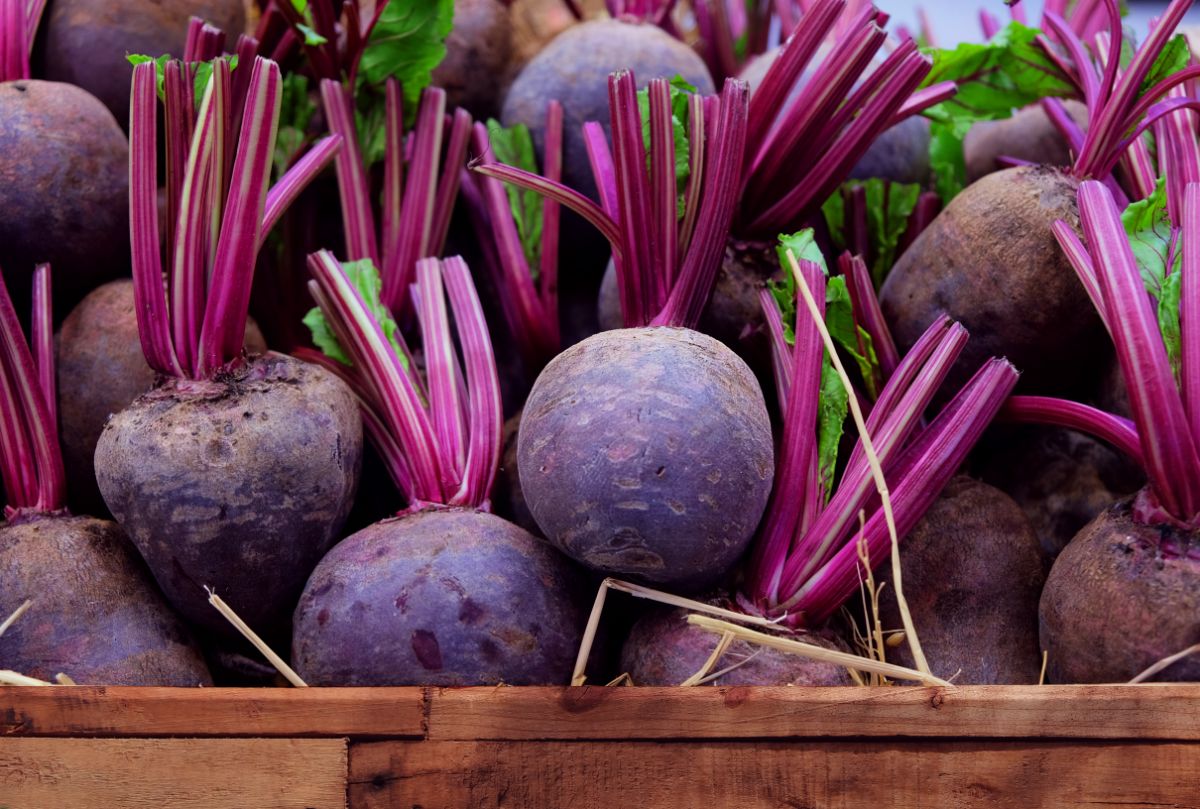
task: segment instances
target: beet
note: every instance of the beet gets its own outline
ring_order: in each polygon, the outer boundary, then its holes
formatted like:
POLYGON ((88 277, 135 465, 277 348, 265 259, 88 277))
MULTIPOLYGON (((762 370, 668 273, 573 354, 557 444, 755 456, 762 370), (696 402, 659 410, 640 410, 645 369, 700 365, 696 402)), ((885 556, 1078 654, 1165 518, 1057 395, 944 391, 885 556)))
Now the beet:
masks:
POLYGON ((1071 392, 1094 375, 1095 346, 1106 341, 1103 325, 1050 229, 1059 218, 1078 229, 1077 179, 1046 167, 1017 167, 988 175, 959 193, 900 257, 881 289, 881 306, 902 354, 909 349, 934 319, 945 313, 968 328, 973 336, 946 384, 958 388, 989 356, 1006 356, 1022 372, 1021 389, 1039 392, 1071 392))
POLYGON ((747 365, 717 341, 687 329, 661 327, 603 332, 572 347, 551 362, 537 380, 525 408, 518 443, 519 478, 530 510, 549 542, 592 569, 673 588, 694 590, 713 584, 733 566, 748 545, 769 497, 774 468, 770 424, 761 392, 747 365))
POLYGON ((513 30, 513 53, 510 67, 518 70, 536 55, 560 33, 578 21, 562 0, 512 0, 509 11, 513 30))
POLYGON ((446 89, 449 106, 466 108, 477 120, 497 116, 510 79, 509 65, 513 54, 513 31, 508 9, 498 0, 455 0, 453 28, 446 40, 446 55, 432 73, 433 85, 446 89))
POLYGON ((438 509, 421 511, 375 524, 340 542, 315 569, 294 613, 293 665, 311 685, 533 685, 569 683, 586 616, 578 597, 585 593, 580 577, 565 559, 521 529, 493 515, 470 509, 438 509))
POLYGON ((0 616, 8 616, 28 598, 34 603, 0 638, 0 659, 6 667, 35 678, 52 681, 57 673, 65 673, 79 684, 161 686, 191 686, 212 684, 201 654, 183 624, 162 599, 144 565, 115 523, 63 514, 36 513, 15 518, 0 527, 0 616))
MULTIPOLYGON (((687 624, 688 609, 653 609, 645 614, 634 626, 622 650, 620 669, 628 673, 636 686, 678 686, 702 668, 720 640, 721 636, 687 624)), ((760 646, 741 639, 734 641, 709 673, 715 672, 753 656, 750 661, 708 683, 715 686, 759 685, 844 686, 853 684, 844 667, 760 646)), ((837 651, 848 651, 844 642, 831 633, 786 634, 790 638, 837 651)))
POLYGON ((532 59, 514 80, 504 104, 501 120, 506 127, 521 124, 528 125, 540 154, 544 144, 545 104, 550 97, 559 100, 564 107, 564 183, 594 198, 596 189, 581 131, 582 123, 599 120, 611 136, 608 86, 605 79, 613 70, 632 69, 641 88, 654 78, 672 79, 677 73, 696 87, 702 95, 714 94, 714 83, 701 57, 686 45, 654 25, 602 19, 569 27, 532 59))
MULTIPOLYGON (((934 674, 961 684, 1037 684, 1042 660, 1037 635, 1037 605, 1045 575, 1037 537, 1017 504, 999 490, 961 475, 952 479, 943 492, 901 544, 902 587, 924 652, 934 674)), ((885 629, 900 628, 901 620, 892 591, 890 564, 885 560, 878 569, 887 587, 881 601, 881 616, 885 629)), ((912 667, 913 661, 906 643, 889 652, 889 661, 912 667)))
POLYGON ((147 561, 167 597, 188 619, 221 634, 231 635, 233 630, 208 603, 204 586, 211 585, 259 633, 269 633, 284 624, 309 573, 332 544, 353 503, 362 455, 361 423, 355 399, 345 384, 323 369, 281 355, 269 354, 210 381, 169 379, 111 418, 100 437, 96 453, 97 479, 105 501, 147 561))
POLYGON ((1051 427, 1023 427, 997 430, 979 454, 976 468, 983 480, 1010 495, 1022 508, 1039 538, 1044 553, 1053 560, 1082 528, 1115 501, 1132 494, 1145 485, 1145 474, 1128 457, 1099 440, 1075 431, 1051 427))
POLYGON ((52 263, 55 273, 55 311, 66 311, 99 283, 129 272, 128 143, 112 115, 98 100, 83 90, 65 83, 30 80, 0 83, 0 228, 0 260, 13 299, 28 300, 32 267, 41 262, 52 263))
POLYGON ((528 508, 520 483, 517 447, 522 412, 519 412, 504 422, 502 434, 502 448, 501 462, 493 492, 493 505, 498 515, 536 536, 540 535, 541 531, 528 508))
MULTIPOLYGON (((963 146, 968 181, 973 182, 1000 169, 997 159, 1001 157, 1013 157, 1028 162, 1047 166, 1064 167, 1071 165, 1072 157, 1070 146, 1056 128, 1040 105, 1034 105, 1020 110, 1010 118, 993 121, 984 121, 974 124, 966 135, 963 146)), ((1086 131, 1087 123, 1087 109, 1081 102, 1066 99, 1064 106, 1072 118, 1086 131)))
MULTIPOLYGON (((60 393, 60 437, 71 503, 77 512, 101 514, 107 512, 96 482, 93 464, 97 442, 110 415, 121 410, 155 385, 155 374, 145 361, 137 329, 133 282, 127 278, 103 284, 87 296, 65 319, 57 335, 57 380, 60 393)), ((267 350, 261 333, 252 321, 247 325, 246 346, 248 351, 256 354, 267 350)))
MULTIPOLYGON (((1048 653, 1048 681, 1059 683, 1107 683, 1128 681, 1156 662, 1200 641, 1200 539, 1195 532, 1167 526, 1141 526, 1131 518, 1131 502, 1128 498, 1100 514, 1076 536, 1057 559, 1047 579, 1040 603, 1041 643, 1048 653)), ((1193 656, 1176 663, 1155 676, 1158 681, 1200 681, 1200 658, 1193 656)))
POLYGON ((101 4, 85 0, 52 0, 44 26, 43 71, 46 78, 80 86, 104 103, 124 129, 128 124, 132 67, 125 57, 130 54, 183 56, 189 17, 196 16, 228 33, 226 47, 232 51, 238 37, 246 28, 243 0, 110 0, 101 4))

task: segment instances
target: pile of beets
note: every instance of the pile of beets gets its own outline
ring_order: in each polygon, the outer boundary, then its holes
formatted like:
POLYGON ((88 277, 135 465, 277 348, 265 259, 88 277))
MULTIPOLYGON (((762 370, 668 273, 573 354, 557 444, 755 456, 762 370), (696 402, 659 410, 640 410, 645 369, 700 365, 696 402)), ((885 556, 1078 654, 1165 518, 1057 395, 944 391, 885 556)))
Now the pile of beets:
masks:
POLYGON ((1200 56, 1180 33, 1192 0, 1172 0, 1135 42, 1115 0, 1048 0, 1035 21, 1018 4, 980 13, 979 41, 939 47, 934 30, 909 31, 861 0, 164 0, 0 0, 0 470, 6 502, 0 533, 0 678, 119 685, 280 684, 279 674, 213 603, 215 594, 309 685, 541 685, 573 683, 819 685, 880 683, 881 662, 962 684, 1200 680, 1200 56), (723 632, 688 619, 703 611, 753 631, 723 632), (627 594, 594 601, 605 578, 627 594))

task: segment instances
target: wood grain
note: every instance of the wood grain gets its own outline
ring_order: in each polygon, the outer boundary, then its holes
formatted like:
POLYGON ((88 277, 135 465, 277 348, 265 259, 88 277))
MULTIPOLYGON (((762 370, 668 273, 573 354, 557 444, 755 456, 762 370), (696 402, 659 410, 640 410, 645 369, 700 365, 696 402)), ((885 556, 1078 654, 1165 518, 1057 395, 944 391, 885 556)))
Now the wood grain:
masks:
POLYGON ((347 748, 345 740, 231 739, 99 739, 73 740, 0 738, 0 805, 14 809, 292 809, 342 809, 346 807, 347 748))
POLYGON ((424 733, 424 694, 421 688, 287 689, 244 688, 226 689, 62 687, 25 688, 0 688, 0 736, 114 736, 137 737, 171 736, 210 737, 422 737, 424 733))
POLYGON ((1200 685, 1156 685, 1147 687, 1113 686, 973 687, 945 688, 898 687, 888 688, 569 688, 443 689, 429 692, 428 738, 440 740, 825 738, 832 737, 1060 738, 1200 740, 1200 685))
POLYGON ((1199 809, 1200 797, 1194 774, 1200 771, 1200 746, 1169 743, 1055 742, 956 742, 911 740, 903 743, 876 741, 816 743, 791 742, 628 743, 608 742, 376 742, 351 746, 350 801, 352 809, 500 809, 579 809, 583 807, 636 807, 640 809, 693 809, 731 807, 742 809, 977 809, 1040 809, 1165 807, 1199 809))

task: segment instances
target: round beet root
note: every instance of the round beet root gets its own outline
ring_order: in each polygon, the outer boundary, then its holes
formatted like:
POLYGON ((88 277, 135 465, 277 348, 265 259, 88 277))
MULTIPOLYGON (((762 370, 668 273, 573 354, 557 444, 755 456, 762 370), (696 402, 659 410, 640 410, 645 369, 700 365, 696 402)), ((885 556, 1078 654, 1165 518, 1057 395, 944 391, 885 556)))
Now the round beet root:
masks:
POLYGON ((446 40, 446 55, 433 72, 433 84, 446 90, 448 103, 453 107, 464 107, 478 120, 498 116, 510 77, 509 63, 512 57, 512 26, 508 9, 498 0, 455 0, 453 28, 446 40))
POLYGON ((55 311, 65 312, 99 283, 129 272, 128 167, 128 142, 111 114, 95 97, 70 84, 41 81, 14 81, 0 84, 0 265, 14 300, 28 300, 31 290, 31 274, 36 263, 51 262, 54 274, 55 311))
MULTIPOLYGON (((1033 105, 1020 110, 1010 118, 994 121, 983 121, 973 125, 964 139, 963 148, 968 180, 973 182, 1002 168, 996 161, 1002 157, 1010 157, 1047 166, 1065 167, 1072 163, 1071 149, 1040 105, 1033 105)), ((1067 100, 1065 106, 1070 116, 1086 131, 1087 119, 1087 108, 1079 101, 1067 100)))
POLYGON ((492 500, 497 515, 538 537, 541 532, 526 503, 520 483, 517 448, 522 412, 518 412, 504 423, 502 434, 502 451, 501 462, 493 489, 492 500))
MULTIPOLYGON (((923 650, 934 673, 960 684, 1035 684, 1039 679, 1041 659, 1037 633, 1037 605, 1045 575, 1038 540, 1019 506, 999 490, 961 475, 953 479, 901 545, 902 585, 923 650)), ((888 588, 881 600, 881 616, 885 629, 901 628, 902 624, 891 590, 890 563, 885 559, 877 570, 888 588)), ((913 661, 905 643, 888 653, 893 662, 912 667, 913 661)))
POLYGON ((204 586, 211 586, 260 634, 282 630, 309 573, 334 541, 352 505, 362 457, 362 427, 357 404, 347 385, 319 367, 270 353, 210 382, 169 379, 111 418, 99 439, 95 462, 99 486, 107 505, 141 552, 171 603, 193 622, 228 636, 235 632, 208 603, 204 586))
MULTIPOLYGON (((1133 521, 1129 499, 1106 510, 1082 530, 1058 557, 1047 579, 1040 603, 1041 642, 1048 654, 1047 680, 1057 683, 1125 683, 1157 661, 1200 642, 1200 535, 1166 526, 1145 526, 1133 521)), ((1170 666, 1153 678, 1162 681, 1200 681, 1200 657, 1192 656, 1170 666)))
POLYGON ((685 328, 644 328, 602 332, 561 353, 540 375, 525 406, 518 443, 520 480, 528 507, 549 541, 594 570, 677 589, 698 589, 717 582, 744 553, 767 503, 774 472, 771 429, 761 390, 746 364, 716 340, 685 328))
MULTIPOLYGON (((717 646, 720 636, 687 624, 688 611, 679 609, 654 609, 642 617, 634 626, 622 650, 620 663, 622 672, 627 672, 636 686, 678 686, 699 671, 717 646)), ((736 639, 711 669, 710 674, 737 665, 730 671, 706 684, 717 686, 755 685, 837 686, 853 684, 843 666, 813 660, 736 639)), ((837 651, 848 651, 836 635, 822 633, 786 634, 790 638, 837 651)))
MULTIPOLYGON (((107 512, 95 479, 94 459, 97 442, 110 415, 123 409, 154 386, 155 374, 145 361, 137 328, 133 281, 121 279, 100 286, 84 298, 65 319, 57 335, 57 377, 59 396, 60 440, 67 477, 67 489, 73 509, 78 513, 102 514, 107 512)), ((267 348, 257 327, 252 321, 247 325, 246 348, 252 354, 262 353, 267 348)))
POLYGON ((568 683, 586 618, 578 599, 585 591, 580 575, 562 556, 521 529, 493 515, 467 509, 438 509, 418 512, 372 525, 337 544, 314 571, 294 612, 293 663, 302 677, 312 685, 543 685, 568 683))
POLYGON ((1046 167, 1018 167, 988 175, 959 193, 900 257, 881 289, 881 306, 902 353, 910 348, 933 320, 945 313, 964 325, 972 336, 947 380, 947 389, 959 389, 989 356, 1006 357, 1022 372, 1020 388, 1027 392, 1073 394, 1095 374, 1096 346, 1106 341, 1103 325, 1052 232, 1054 221, 1061 219, 1078 229, 1077 180, 1046 167))
POLYGON ((581 131, 584 122, 598 121, 609 131, 609 98, 607 78, 612 71, 627 69, 633 71, 641 88, 654 78, 669 79, 679 74, 705 95, 714 93, 714 84, 702 59, 695 51, 654 25, 604 19, 591 21, 570 27, 557 37, 530 61, 515 79, 504 103, 502 121, 505 126, 524 124, 529 127, 540 154, 544 144, 544 129, 547 99, 558 99, 564 108, 564 180, 566 184, 594 198, 596 190, 581 131))
POLYGON ((1044 552, 1052 560, 1083 527, 1117 500, 1132 494, 1146 484, 1145 474, 1134 462, 1107 444, 1078 432, 1059 428, 1024 426, 995 430, 979 453, 976 467, 983 480, 1010 495, 1022 508, 1039 538, 1044 552))
POLYGON ((509 7, 513 33, 513 51, 511 67, 517 69, 523 66, 565 29, 577 23, 576 19, 562 0, 512 0, 509 7))
POLYGON ((7 522, 0 531, 0 621, 28 599, 34 603, 0 638, 0 659, 4 666, 31 677, 52 681, 59 672, 84 685, 200 686, 212 684, 204 660, 181 620, 167 606, 142 562, 115 523, 90 518, 51 514, 32 514, 7 522))
POLYGON ((44 28, 43 70, 46 78, 76 85, 93 94, 106 105, 124 129, 128 126, 132 66, 125 57, 130 54, 183 56, 189 17, 196 16, 226 32, 226 47, 232 49, 246 25, 243 0, 108 0, 100 4, 89 0, 53 0, 44 28))

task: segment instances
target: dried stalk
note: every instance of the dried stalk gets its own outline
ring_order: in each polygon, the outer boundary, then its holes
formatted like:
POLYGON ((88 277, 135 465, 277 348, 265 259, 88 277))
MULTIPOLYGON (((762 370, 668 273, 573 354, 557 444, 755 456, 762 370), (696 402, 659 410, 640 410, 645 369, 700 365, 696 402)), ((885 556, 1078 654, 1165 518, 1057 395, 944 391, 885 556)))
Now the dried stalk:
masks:
POLYGON ((211 588, 206 587, 209 597, 209 603, 239 631, 277 670, 292 685, 296 687, 308 687, 296 672, 263 641, 211 588))
POLYGON ((33 601, 28 599, 23 603, 10 615, 0 624, 0 636, 3 636, 6 631, 32 606, 33 601))
POLYGON ((1194 654, 1200 653, 1200 643, 1198 643, 1160 660, 1149 667, 1130 680, 1128 684, 1137 684, 1145 682, 1155 675, 1177 662, 1185 658, 1194 654))

